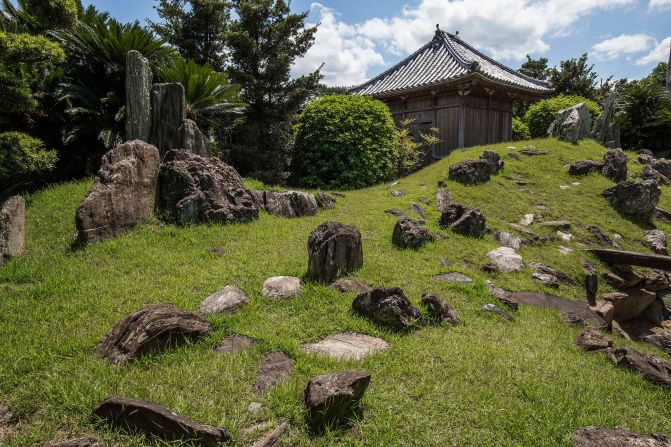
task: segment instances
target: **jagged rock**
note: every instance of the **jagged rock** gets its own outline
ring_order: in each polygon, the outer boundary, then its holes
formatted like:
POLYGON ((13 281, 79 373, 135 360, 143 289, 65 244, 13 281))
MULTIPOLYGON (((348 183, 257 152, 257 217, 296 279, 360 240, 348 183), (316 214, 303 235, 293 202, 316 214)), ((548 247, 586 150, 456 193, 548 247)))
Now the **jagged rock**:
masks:
POLYGON ((600 162, 589 160, 580 160, 573 163, 569 166, 569 174, 575 176, 579 176, 586 175, 592 172, 601 172, 604 166, 604 164, 600 162))
POLYGON ((496 232, 493 238, 504 246, 509 247, 517 251, 521 246, 523 240, 517 236, 511 234, 506 232, 496 232))
POLYGON ((600 328, 604 328, 608 326, 603 319, 586 304, 576 301, 541 293, 533 292, 509 292, 510 297, 516 300, 521 304, 525 304, 543 308, 550 308, 559 310, 563 315, 572 315, 575 321, 586 322, 600 328))
POLYGON ((270 191, 259 191, 255 193, 259 206, 274 216, 291 218, 316 215, 319 209, 315 196, 309 193, 297 191, 278 192, 270 191))
POLYGON ((614 318, 620 322, 624 322, 635 318, 641 315, 650 304, 657 298, 655 293, 649 292, 644 289, 630 289, 626 292, 613 292, 602 295, 602 299, 613 304, 614 308, 614 318))
POLYGON ((614 307, 611 302, 601 301, 596 302, 595 305, 589 307, 605 321, 606 325, 610 325, 613 321, 614 315, 614 307))
POLYGON ((320 209, 327 210, 334 209, 336 200, 332 197, 320 190, 315 197, 316 201, 320 209))
POLYGON ((603 195, 618 212, 625 215, 633 216, 648 220, 652 217, 660 197, 660 190, 655 182, 648 180, 642 181, 627 181, 618 183, 617 185, 604 191, 603 195))
POLYGON ((443 227, 448 227, 453 231, 466 236, 477 237, 482 237, 487 230, 486 225, 485 218, 479 209, 466 207, 456 204, 448 205, 446 212, 442 213, 439 224, 443 227))
POLYGON ((41 444, 37 447, 101 447, 104 445, 95 438, 91 437, 84 437, 80 438, 72 439, 60 441, 53 441, 45 444, 41 444))
POLYGON ((411 210, 421 218, 423 219, 425 216, 424 208, 421 205, 417 204, 412 204, 410 207, 411 210))
POLYGON ((371 286, 365 283, 345 278, 342 278, 337 280, 331 284, 330 288, 337 290, 344 293, 350 292, 354 292, 358 294, 365 293, 369 292, 373 290, 371 286))
POLYGON ((497 174, 504 167, 504 163, 500 157, 497 153, 490 150, 485 150, 483 154, 479 157, 481 160, 485 160, 489 163, 491 175, 497 174))
POLYGON ((651 304, 640 314, 639 318, 648 322, 656 326, 661 326, 663 322, 667 316, 667 312, 664 303, 661 299, 655 298, 651 304))
POLYGON ((361 236, 360 232, 355 226, 345 225, 339 222, 328 221, 320 225, 312 231, 308 239, 308 277, 316 281, 330 283, 339 276, 353 272, 363 266, 363 254, 361 236))
POLYGON ((438 211, 442 213, 446 212, 448 208, 452 203, 452 198, 450 193, 447 189, 439 188, 436 193, 436 204, 438 211))
POLYGON ((591 119, 589 111, 584 103, 579 103, 577 105, 558 111, 555 121, 551 124, 547 132, 548 136, 553 136, 562 141, 574 143, 590 136, 591 128, 591 119))
POLYGON ((264 359, 260 368, 255 384, 255 391, 258 395, 264 393, 288 378, 293 370, 293 360, 283 352, 274 352, 267 355, 264 359))
POLYGON ((275 277, 270 277, 265 280, 262 289, 262 295, 267 298, 274 299, 287 299, 302 293, 303 287, 300 278, 288 276, 273 276, 275 277))
POLYGON ((211 295, 200 304, 200 312, 205 315, 232 313, 249 303, 249 299, 245 293, 241 289, 234 285, 227 285, 222 289, 211 295))
POLYGON ((519 222, 519 225, 525 227, 532 225, 535 219, 536 215, 533 213, 526 213, 519 222))
POLYGON ((533 262, 529 263, 529 267, 538 273, 547 275, 551 276, 555 278, 556 282, 561 283, 567 285, 573 286, 577 285, 576 281, 563 272, 559 270, 552 267, 537 263, 533 262))
POLYGON ((125 79, 126 99, 126 140, 136 140, 149 141, 151 129, 151 95, 153 76, 149 61, 138 51, 132 50, 127 53, 126 60, 126 75, 125 79))
POLYGON ((575 447, 667 447, 671 446, 671 439, 665 436, 657 434, 647 435, 643 435, 635 433, 625 428, 613 428, 585 427, 575 430, 571 435, 575 447))
POLYGON ((426 294, 422 295, 421 302, 427 309, 429 316, 434 320, 440 323, 446 323, 454 326, 459 325, 461 321, 459 313, 453 308, 443 299, 432 294, 426 294))
POLYGON ((360 294, 353 302, 352 307, 355 312, 374 321, 379 324, 400 330, 409 329, 420 319, 420 311, 412 305, 400 288, 375 288, 371 292, 360 294))
POLYGON ((615 120, 617 108, 617 102, 619 98, 619 94, 613 91, 602 104, 603 113, 596 119, 592 131, 592 138, 607 147, 612 148, 620 147, 620 130, 615 120))
POLYGON ((493 304, 484 304, 481 308, 481 310, 486 312, 493 313, 502 317, 506 319, 506 320, 513 321, 513 317, 506 312, 501 309, 497 306, 493 304))
POLYGON ((9 198, 2 203, 0 207, 0 266, 11 258, 23 254, 25 249, 25 201, 22 197, 17 195, 9 198))
POLYGON ((577 346, 585 351, 592 352, 597 352, 606 351, 612 348, 612 341, 607 338, 598 330, 590 326, 586 326, 583 330, 575 339, 575 343, 577 346))
POLYGON ((585 258, 581 259, 581 263, 585 275, 584 284, 588 304, 592 306, 596 305, 596 296, 598 288, 598 277, 595 269, 585 258))
POLYGON ((546 286, 553 288, 559 288, 560 284, 556 277, 552 275, 545 273, 534 272, 532 275, 532 279, 546 286))
POLYGON ((666 240, 666 236, 664 232, 660 230, 649 230, 645 232, 645 245, 652 249, 654 253, 668 256, 669 253, 666 240))
POLYGON ((640 153, 640 151, 637 151, 638 157, 638 162, 641 164, 646 165, 652 163, 654 160, 654 156, 647 153, 640 153))
POLYGON ((97 349, 97 354, 114 364, 121 364, 135 359, 142 355, 152 351, 161 350, 188 339, 195 339, 207 336, 214 330, 211 323, 199 316, 179 309, 168 303, 152 304, 132 313, 117 323, 106 335, 97 349))
POLYGON ((460 273, 454 272, 452 273, 438 274, 433 276, 433 279, 445 281, 453 283, 466 284, 474 283, 470 277, 460 273))
POLYGON ((594 240, 600 245, 607 246, 613 246, 617 247, 618 246, 611 238, 604 234, 602 230, 598 227, 594 226, 589 226, 588 230, 592 235, 594 240))
POLYGON ((622 149, 617 148, 608 150, 604 157, 604 164, 602 170, 602 174, 607 177, 616 182, 620 182, 626 180, 627 176, 627 162, 628 158, 622 149))
POLYGON ((280 447, 281 439, 284 435, 288 429, 289 425, 288 421, 284 421, 272 429, 267 432, 250 447, 280 447))
POLYGON ((516 300, 510 297, 510 293, 494 285, 491 280, 486 280, 485 283, 490 294, 491 294, 509 308, 513 310, 518 310, 519 304, 516 300))
POLYGON ((159 154, 157 148, 140 140, 134 140, 122 144, 103 155, 100 169, 96 178, 76 213, 76 225, 78 232, 78 243, 82 244, 96 242, 118 235, 133 228, 139 223, 147 219, 154 208, 159 168, 159 154))
POLYGON ((200 130, 195 122, 189 119, 185 119, 178 130, 179 136, 181 143, 178 148, 194 153, 203 157, 210 157, 209 143, 207 139, 200 130))
POLYGON ((94 411, 95 416, 106 421, 111 424, 135 429, 146 432, 166 441, 175 441, 188 442, 205 447, 215 447, 230 440, 230 435, 223 429, 197 423, 183 416, 177 415, 166 408, 149 402, 114 396, 104 400, 94 411))
POLYGON ((450 166, 449 170, 448 179, 465 184, 475 184, 485 182, 489 180, 492 172, 489 160, 477 159, 479 160, 466 160, 457 163, 450 166))
POLYGON ((349 332, 347 333, 341 333, 332 335, 318 342, 305 344, 301 346, 305 351, 325 355, 333 358, 345 360, 359 360, 370 354, 388 349, 390 345, 382 339, 366 335, 349 332))
POLYGON ((642 277, 636 275, 636 278, 640 278, 643 283, 641 287, 649 291, 653 292, 657 292, 662 290, 671 289, 671 272, 666 272, 661 270, 655 269, 649 269, 644 272, 642 277))
POLYGON ((403 217, 408 218, 407 214, 404 212, 400 210, 394 209, 389 209, 384 211, 387 214, 397 217, 403 217))
POLYGON ((649 165, 645 165, 642 170, 641 177, 642 180, 651 180, 661 185, 665 185, 669 183, 669 179, 660 173, 649 165))
POLYGON ((181 150, 171 150, 166 155, 160 169, 159 200, 159 207, 170 218, 179 224, 200 223, 242 223, 257 219, 259 211, 252 194, 244 188, 242 180, 237 171, 217 158, 205 158, 190 152, 181 150))
POLYGON ((304 403, 307 409, 306 420, 311 427, 320 427, 346 418, 351 411, 353 407, 357 405, 364 394, 370 382, 371 374, 367 371, 352 370, 348 371, 318 376, 311 379, 304 392, 304 403))
POLYGON ((671 333, 664 331, 665 332, 655 333, 643 337, 642 341, 649 343, 657 347, 667 354, 671 355, 671 333))
POLYGON ((251 347, 256 345, 257 343, 254 338, 242 335, 232 335, 225 338, 214 350, 215 352, 222 353, 235 353, 251 347))
POLYGON ((186 103, 184 87, 178 83, 164 83, 160 84, 154 84, 151 93, 151 130, 150 143, 158 148, 162 158, 169 151, 175 149, 182 149, 182 136, 180 130, 186 118, 186 103))
POLYGON ((422 223, 402 216, 397 222, 394 228, 392 236, 392 242, 400 248, 419 248, 428 242, 432 242, 434 239, 434 235, 424 227, 422 223))
POLYGON ((492 250, 486 254, 486 257, 494 262, 499 272, 508 273, 522 270, 524 267, 523 261, 521 256, 515 252, 515 250, 509 247, 499 247, 499 248, 492 250))
POLYGON ((671 178, 671 160, 665 159, 654 159, 650 166, 662 175, 667 178, 671 178))
POLYGON ((630 348, 620 348, 614 350, 611 359, 615 365, 631 370, 639 374, 646 380, 657 385, 667 388, 671 388, 671 362, 660 357, 642 353, 630 348))

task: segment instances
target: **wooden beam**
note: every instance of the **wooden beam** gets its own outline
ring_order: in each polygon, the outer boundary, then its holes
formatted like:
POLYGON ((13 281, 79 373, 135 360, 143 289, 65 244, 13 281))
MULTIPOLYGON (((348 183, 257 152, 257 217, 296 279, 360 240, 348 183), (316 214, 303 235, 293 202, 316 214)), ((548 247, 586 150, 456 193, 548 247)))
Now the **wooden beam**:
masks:
POLYGON ((611 264, 635 265, 636 266, 653 268, 662 270, 671 271, 671 257, 657 254, 649 254, 608 249, 588 249, 587 251, 593 254, 602 261, 611 264))

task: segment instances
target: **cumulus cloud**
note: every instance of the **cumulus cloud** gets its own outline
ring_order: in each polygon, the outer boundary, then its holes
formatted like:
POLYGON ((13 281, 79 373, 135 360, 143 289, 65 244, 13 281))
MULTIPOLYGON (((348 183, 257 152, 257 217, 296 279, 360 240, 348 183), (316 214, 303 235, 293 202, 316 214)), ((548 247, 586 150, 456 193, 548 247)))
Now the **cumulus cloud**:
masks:
POLYGON ((671 36, 664 39, 660 42, 656 44, 654 48, 647 54, 636 60, 636 65, 646 65, 652 63, 665 62, 669 60, 670 51, 671 45, 671 36))
POLYGON ((671 9, 671 0, 650 0, 649 4, 649 8, 652 10, 667 10, 671 9))
POLYGON ((639 53, 650 49, 654 45, 655 40, 652 36, 645 34, 622 34, 619 36, 604 40, 592 46, 591 54, 600 60, 605 60, 614 59, 626 55, 634 53, 639 53))

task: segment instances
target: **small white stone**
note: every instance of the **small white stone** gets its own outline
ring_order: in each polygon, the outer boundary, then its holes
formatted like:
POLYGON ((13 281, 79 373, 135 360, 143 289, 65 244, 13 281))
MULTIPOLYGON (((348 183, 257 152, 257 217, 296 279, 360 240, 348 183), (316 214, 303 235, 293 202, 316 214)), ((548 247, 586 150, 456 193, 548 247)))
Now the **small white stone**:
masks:
POLYGON ((570 188, 570 186, 566 185, 561 185, 558 187, 562 190, 566 190, 570 188))
POLYGON ((227 286, 213 294, 200 303, 200 312, 206 315, 220 314, 225 313, 231 313, 242 307, 249 302, 249 300, 245 293, 235 285, 227 285, 227 286))
POLYGON ((515 250, 509 247, 500 247, 487 253, 486 257, 495 263, 498 271, 506 273, 520 271, 524 266, 522 258, 515 250))
POLYGON ((573 249, 563 246, 559 246, 558 249, 561 253, 567 255, 573 253, 573 249))
POLYGON ((523 226, 527 226, 531 225, 534 221, 535 216, 532 212, 531 214, 525 214, 523 218, 520 220, 519 224, 523 226))
POLYGON ((561 231, 557 231, 557 235, 563 240, 567 242, 570 242, 572 238, 573 235, 568 233, 565 233, 561 231))
POLYGON ((579 186, 582 184, 579 182, 574 182, 572 183, 571 184, 571 185, 575 186, 579 186))
POLYGON ((614 233, 613 236, 614 239, 621 240, 623 239, 623 236, 617 233, 614 233))
POLYGON ((516 147, 514 146, 508 146, 507 149, 512 150, 512 149, 516 149, 516 147))

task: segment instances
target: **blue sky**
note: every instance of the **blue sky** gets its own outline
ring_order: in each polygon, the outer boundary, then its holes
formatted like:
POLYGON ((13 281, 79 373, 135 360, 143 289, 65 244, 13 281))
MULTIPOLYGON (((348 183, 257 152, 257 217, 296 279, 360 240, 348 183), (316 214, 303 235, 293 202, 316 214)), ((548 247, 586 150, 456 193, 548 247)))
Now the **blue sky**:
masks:
MULTIPOLYGON (((294 11, 311 10, 309 22, 321 22, 316 43, 305 58, 297 63, 294 69, 295 74, 307 72, 324 63, 325 82, 332 85, 352 85, 375 75, 412 52, 432 37, 437 22, 442 29, 453 32, 458 30, 463 39, 509 66, 517 69, 526 55, 549 57, 551 66, 587 51, 601 77, 636 78, 644 76, 659 62, 668 60, 671 37, 671 0, 323 0, 319 3, 307 0, 293 0, 291 4, 294 11)), ((156 18, 153 0, 84 0, 124 21, 156 18)))

